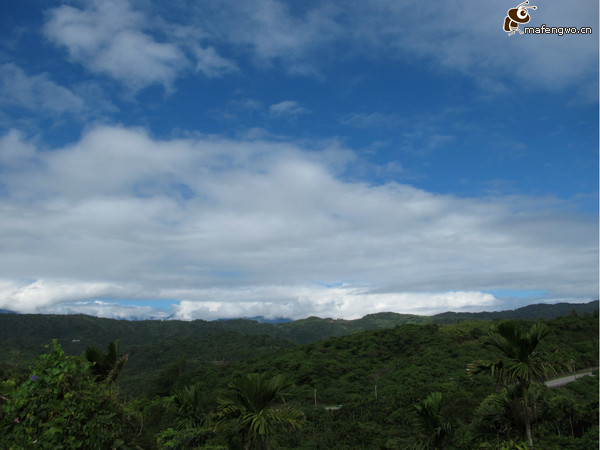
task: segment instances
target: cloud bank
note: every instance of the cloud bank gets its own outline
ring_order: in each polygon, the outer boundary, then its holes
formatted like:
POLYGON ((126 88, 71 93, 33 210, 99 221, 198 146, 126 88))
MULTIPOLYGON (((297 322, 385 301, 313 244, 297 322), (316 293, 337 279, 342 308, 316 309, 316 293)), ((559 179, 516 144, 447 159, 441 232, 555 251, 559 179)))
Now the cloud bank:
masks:
POLYGON ((353 318, 377 311, 432 313, 448 310, 495 309, 499 304, 493 290, 542 292, 540 301, 590 300, 597 294, 598 252, 597 219, 572 209, 562 200, 521 196, 469 198, 435 194, 394 182, 377 185, 344 179, 345 169, 361 162, 351 151, 323 144, 244 139, 235 140, 203 135, 159 141, 143 129, 112 126, 89 127, 77 142, 60 148, 41 148, 14 130, 0 138, 0 161, 12 169, 0 172, 0 205, 3 219, 0 225, 0 308, 29 312, 56 310, 85 311, 104 298, 174 300, 173 315, 182 319, 256 316, 301 318, 310 315, 353 318))

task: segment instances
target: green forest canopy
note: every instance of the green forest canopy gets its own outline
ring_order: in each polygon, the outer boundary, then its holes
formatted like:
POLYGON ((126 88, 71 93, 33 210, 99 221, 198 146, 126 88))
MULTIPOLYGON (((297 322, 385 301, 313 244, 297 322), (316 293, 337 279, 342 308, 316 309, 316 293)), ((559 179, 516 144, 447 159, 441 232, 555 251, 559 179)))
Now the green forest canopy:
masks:
MULTIPOLYGON (((301 430, 284 438, 290 448, 374 448, 403 448, 420 440, 417 409, 434 393, 439 393, 437 417, 455 432, 445 434, 446 446, 470 446, 464 439, 487 442, 493 434, 480 408, 495 391, 494 381, 486 377, 469 377, 465 368, 474 360, 488 358, 491 352, 481 344, 493 321, 471 320, 454 324, 416 323, 384 327, 396 316, 384 313, 361 319, 363 324, 379 322, 384 328, 352 332, 352 321, 341 321, 346 334, 301 345, 288 336, 298 336, 302 340, 321 335, 328 326, 331 334, 341 333, 336 320, 310 318, 293 324, 295 335, 283 324, 268 325, 244 320, 221 322, 129 322, 78 316, 31 316, 11 315, 15 334, 2 341, 2 380, 29 376, 24 369, 37 355, 44 352, 43 341, 53 333, 70 354, 82 354, 91 341, 104 348, 110 340, 120 339, 122 351, 130 356, 119 379, 121 398, 128 403, 133 399, 145 425, 139 437, 145 446, 157 445, 158 435, 172 429, 171 439, 182 439, 183 431, 173 428, 178 421, 176 411, 168 405, 176 393, 193 386, 198 417, 208 417, 215 412, 217 396, 233 381, 252 373, 287 376, 293 383, 288 392, 288 402, 304 411, 308 422, 301 430), (340 410, 328 411, 322 407, 344 405, 340 410)), ((533 433, 544 431, 545 439, 570 439, 587 446, 594 435, 593 424, 597 424, 597 380, 593 384, 583 380, 558 390, 546 390, 539 403, 544 416, 537 419, 533 433)), ((579 314, 575 310, 565 316, 542 320, 552 330, 539 349, 562 369, 598 367, 598 314, 579 314)), ((508 424, 504 434, 495 434, 503 442, 523 442, 523 435, 515 424, 508 424)), ((188 430, 185 435, 195 443, 218 439, 205 429, 201 439, 188 430)), ((500 422, 499 402, 493 403, 500 422)), ((532 322, 518 321, 521 326, 528 327, 532 322)))

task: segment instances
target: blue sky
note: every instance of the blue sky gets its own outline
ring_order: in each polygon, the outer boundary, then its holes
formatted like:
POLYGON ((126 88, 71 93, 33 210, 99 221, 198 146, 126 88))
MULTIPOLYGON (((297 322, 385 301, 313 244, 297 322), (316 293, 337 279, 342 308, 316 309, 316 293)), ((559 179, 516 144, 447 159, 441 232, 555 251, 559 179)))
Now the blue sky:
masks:
POLYGON ((298 318, 312 316, 354 318, 377 311, 425 314, 441 312, 495 310, 538 302, 582 302, 598 298, 598 1, 588 0, 531 2, 529 26, 592 27, 593 35, 507 34, 501 27, 514 2, 322 1, 185 1, 114 0, 43 2, 25 0, 0 5, 0 307, 22 312, 85 313, 109 317, 174 317, 183 319, 257 316, 298 318))

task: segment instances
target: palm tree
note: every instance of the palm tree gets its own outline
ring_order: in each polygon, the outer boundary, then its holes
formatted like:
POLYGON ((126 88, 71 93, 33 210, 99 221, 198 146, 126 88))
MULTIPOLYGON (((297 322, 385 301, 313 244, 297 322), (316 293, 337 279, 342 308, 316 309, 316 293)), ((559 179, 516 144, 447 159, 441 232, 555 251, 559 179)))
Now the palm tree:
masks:
POLYGON ((424 448, 443 448, 445 442, 449 437, 452 431, 452 424, 443 418, 442 409, 444 402, 443 396, 441 392, 433 392, 427 396, 424 400, 419 403, 414 405, 414 408, 418 418, 417 427, 420 435, 423 439, 424 448))
POLYGON ((283 430, 300 428, 305 422, 304 413, 294 408, 286 405, 283 396, 283 391, 291 386, 291 382, 283 375, 279 375, 269 378, 266 373, 260 374, 252 373, 229 384, 228 389, 218 400, 219 414, 217 420, 217 429, 223 429, 230 425, 234 434, 241 437, 245 449, 267 449, 273 446, 275 433, 283 430))
POLYGON ((182 429, 191 428, 201 428, 205 423, 206 416, 204 412, 204 407, 207 403, 206 396, 200 385, 194 385, 190 387, 184 387, 182 390, 176 391, 173 397, 173 403, 176 409, 177 418, 176 421, 177 426, 182 429))
POLYGON ((107 380, 113 382, 115 382, 121 371, 128 359, 128 354, 118 357, 119 351, 119 340, 111 341, 108 345, 108 350, 106 354, 103 351, 96 347, 90 346, 86 348, 85 356, 87 360, 93 364, 92 371, 97 375, 100 380, 107 380))
POLYGON ((545 378, 548 372, 553 370, 552 365, 545 360, 536 350, 540 342, 551 332, 545 324, 535 323, 528 332, 524 332, 520 325, 515 322, 504 322, 491 327, 489 334, 483 338, 484 345, 497 350, 500 354, 498 359, 476 361, 469 365, 468 370, 471 374, 482 372, 490 373, 499 385, 504 387, 517 404, 518 413, 522 418, 530 448, 533 447, 533 442, 531 426, 535 404, 535 400, 531 389, 533 384, 545 378))

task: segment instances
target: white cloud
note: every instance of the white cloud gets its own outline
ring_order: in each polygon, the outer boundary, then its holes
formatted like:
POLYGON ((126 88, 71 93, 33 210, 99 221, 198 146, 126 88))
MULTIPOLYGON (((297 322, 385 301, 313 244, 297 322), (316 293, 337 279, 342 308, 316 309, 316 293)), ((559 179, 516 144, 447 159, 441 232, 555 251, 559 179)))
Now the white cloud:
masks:
POLYGON ((352 158, 337 148, 308 151, 293 143, 201 137, 163 141, 152 138, 144 130, 115 127, 89 128, 76 144, 50 150, 38 149, 14 130, 0 140, 3 161, 14 162, 13 170, 0 172, 0 181, 7 193, 0 197, 0 271, 4 280, 0 290, 0 307, 25 311, 51 309, 54 304, 101 297, 181 300, 177 314, 181 317, 240 315, 302 316, 312 314, 353 317, 377 310, 393 309, 399 312, 454 309, 494 303, 494 297, 480 292, 496 289, 546 291, 544 299, 565 298, 590 300, 598 289, 598 244, 596 219, 580 215, 558 200, 517 196, 468 199, 430 193, 394 182, 377 186, 343 180, 337 175, 352 158))
POLYGON ((328 48, 340 35, 344 30, 335 20, 337 8, 332 2, 294 14, 288 4, 273 0, 243 1, 221 1, 218 11, 205 4, 199 6, 198 13, 195 18, 217 41, 229 43, 245 49, 256 64, 263 65, 282 65, 288 72, 313 75, 319 72, 319 67, 314 64, 313 55, 322 53, 329 54, 328 48))
POLYGON ((20 68, 13 63, 0 64, 0 105, 4 107, 15 106, 27 109, 39 113, 53 115, 67 113, 80 113, 86 110, 84 99, 68 89, 53 82, 47 74, 29 76, 20 68))
MULTIPOLYGON (((555 90, 577 87, 580 97, 597 98, 598 40, 592 35, 562 37, 549 35, 507 36, 502 27, 508 9, 517 5, 508 0, 498 3, 487 3, 450 0, 441 4, 413 0, 406 2, 386 0, 349 0, 342 6, 331 1, 293 5, 275 0, 221 1, 216 7, 213 2, 201 1, 191 6, 168 5, 168 18, 178 17, 179 23, 148 15, 161 9, 159 5, 146 6, 146 15, 133 9, 129 1, 94 0, 81 10, 65 4, 48 12, 45 34, 54 43, 67 49, 72 60, 82 64, 91 71, 108 75, 137 90, 156 83, 170 88, 175 80, 195 65, 196 71, 211 79, 240 69, 247 60, 262 68, 282 68, 289 73, 323 77, 335 63, 359 60, 364 64, 385 59, 428 65, 442 71, 457 71, 476 80, 481 92, 509 96, 516 84, 525 84, 530 88, 555 90), (224 57, 221 49, 232 57, 224 57)), ((557 0, 546 0, 532 14, 531 25, 580 26, 595 26, 593 18, 598 18, 598 2, 579 0, 568 6, 557 0)))
POLYGON ((407 124, 407 120, 396 114, 385 114, 378 112, 373 112, 371 113, 354 113, 348 114, 339 119, 340 123, 354 127, 367 129, 372 128, 386 128, 390 129, 402 126, 405 127, 407 124))
MULTIPOLYGON (((538 88, 558 89, 583 83, 597 83, 598 39, 582 35, 566 39, 556 36, 507 36, 502 27, 507 10, 515 6, 510 0, 499 3, 464 2, 453 0, 441 4, 417 2, 393 2, 386 0, 371 0, 353 3, 355 10, 350 18, 355 38, 364 40, 366 48, 392 51, 402 57, 431 59, 442 68, 460 71, 479 80, 483 87, 509 80, 538 88)), ((598 16, 598 2, 577 1, 568 5, 557 0, 546 0, 532 14, 531 26, 538 26, 542 23, 569 26, 594 26, 592 18, 598 16)))
POLYGON ((4 306, 13 310, 24 313, 34 313, 49 308, 48 311, 52 310, 56 304, 63 302, 96 297, 104 295, 108 292, 119 292, 118 287, 110 285, 106 283, 92 283, 73 280, 62 281, 56 280, 49 282, 40 279, 32 281, 4 280, 0 281, 0 291, 10 299, 7 303, 5 299, 4 306))
POLYGON ((286 100, 281 102, 274 104, 269 107, 269 111, 270 115, 274 117, 289 116, 296 116, 301 114, 305 114, 309 112, 306 108, 302 107, 297 101, 286 100))
POLYGON ((197 46, 194 51, 194 52, 197 59, 196 70, 203 73, 206 77, 211 78, 219 77, 226 73, 236 71, 237 67, 234 63, 217 54, 217 53, 213 47, 202 48, 197 46))
POLYGON ((143 30, 147 25, 147 19, 140 13, 132 10, 127 1, 93 1, 83 10, 66 5, 49 10, 47 22, 44 29, 46 37, 56 44, 66 48, 72 60, 82 64, 91 71, 106 74, 135 89, 139 89, 157 83, 169 88, 179 73, 188 67, 189 62, 183 51, 175 44, 168 42, 159 42, 151 35, 143 30))
POLYGON ((352 319, 360 318, 367 314, 379 312, 399 311, 416 314, 433 314, 453 310, 485 309, 496 306, 496 300, 493 295, 479 292, 409 293, 380 294, 368 292, 366 288, 341 287, 331 288, 312 286, 271 286, 259 291, 255 289, 244 289, 233 293, 226 290, 206 292, 206 297, 214 299, 210 301, 183 301, 175 307, 174 319, 190 320, 202 318, 212 320, 225 317, 246 317, 263 316, 267 318, 287 317, 297 319, 313 316, 352 319))
MULTIPOLYGON (((371 60, 400 60, 420 64, 424 62, 443 71, 457 71, 476 80, 482 92, 511 94, 515 84, 525 84, 531 88, 552 90, 576 87, 581 90, 581 96, 591 93, 597 99, 598 40, 593 35, 564 37, 545 35, 509 36, 502 29, 507 10, 517 5, 511 0, 493 3, 453 0, 440 3, 415 0, 400 2, 393 0, 348 0, 341 6, 333 2, 306 3, 300 6, 274 0, 220 2, 219 9, 211 8, 209 1, 200 5, 194 18, 210 35, 215 42, 231 45, 259 65, 281 66, 289 72, 321 77, 334 63, 352 61, 359 57, 364 65, 371 60)), ((545 0, 532 15, 531 25, 578 26, 597 27, 598 2, 580 0, 567 4, 558 0, 545 0)))
POLYGON ((25 141, 23 134, 16 130, 10 130, 6 135, 0 138, 0 164, 7 168, 11 169, 25 165, 35 157, 36 149, 35 145, 32 144, 25 141))
POLYGON ((53 305, 47 309, 41 308, 36 313, 65 314, 83 314, 105 318, 136 320, 158 320, 170 318, 171 313, 154 308, 150 306, 124 305, 114 302, 108 302, 100 300, 90 300, 88 301, 64 302, 53 305))
MULTIPOLYGON (((362 112, 346 114, 338 119, 341 124, 359 129, 376 130, 384 130, 387 137, 394 136, 396 141, 396 147, 404 152, 408 152, 416 154, 424 154, 451 144, 459 136, 468 132, 471 136, 483 133, 478 126, 465 120, 463 116, 464 110, 459 107, 447 107, 433 113, 423 114, 413 114, 408 117, 403 117, 394 113, 371 112, 367 113, 362 112)), ((490 137, 490 129, 485 130, 486 136, 490 137)))

